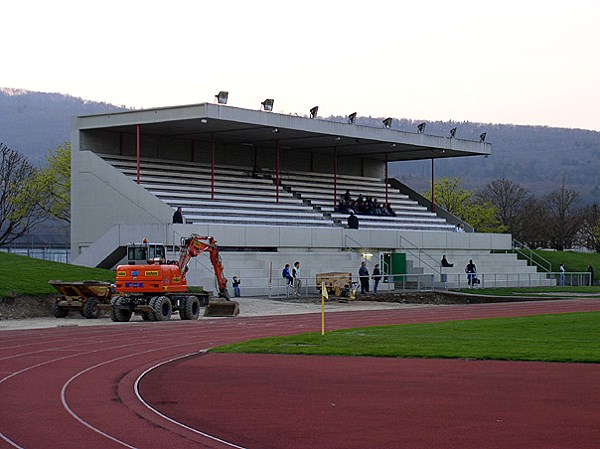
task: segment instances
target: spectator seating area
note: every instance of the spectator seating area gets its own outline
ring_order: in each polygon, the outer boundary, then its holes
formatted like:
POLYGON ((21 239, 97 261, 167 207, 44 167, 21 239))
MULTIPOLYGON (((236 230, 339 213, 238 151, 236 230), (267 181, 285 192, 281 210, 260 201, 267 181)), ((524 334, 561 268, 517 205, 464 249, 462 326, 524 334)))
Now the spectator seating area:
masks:
MULTIPOLYGON (((342 195, 348 190, 354 200, 361 194, 364 198, 371 197, 376 198, 379 203, 385 204, 386 194, 385 181, 379 178, 366 177, 362 176, 337 175, 335 193, 337 197, 334 202, 334 182, 332 174, 300 173, 283 173, 281 177, 283 186, 332 219, 336 225, 346 226, 348 213, 341 213, 336 211, 336 207, 342 195)), ((455 227, 406 196, 388 186, 388 202, 394 211, 395 216, 362 215, 358 213, 359 229, 429 230, 436 231, 454 231, 455 227)))
MULTIPOLYGON (((221 166, 215 168, 214 201, 212 197, 211 172, 210 165, 198 163, 162 160, 145 158, 140 162, 140 181, 142 186, 173 208, 181 206, 187 223, 211 223, 257 225, 300 226, 333 226, 333 221, 309 206, 305 205, 291 194, 280 189, 278 202, 274 183, 271 179, 251 177, 251 171, 239 167, 221 166)), ((103 159, 135 181, 137 176, 136 159, 132 157, 108 155, 100 155, 103 159)))
MULTIPOLYGON (((207 164, 190 162, 143 158, 140 165, 140 182, 143 187, 173 208, 181 206, 187 223, 211 223, 257 225, 300 226, 346 226, 348 214, 336 212, 334 205, 334 182, 332 174, 300 172, 280 172, 280 190, 276 192, 274 171, 263 170, 258 177, 253 176, 252 169, 233 166, 215 166, 214 200, 212 199, 211 166, 207 164)), ((388 187, 388 200, 396 216, 358 215, 361 229, 454 231, 454 226, 396 190, 388 187)), ((338 199, 349 189, 354 199, 360 194, 377 198, 380 203, 385 203, 386 189, 384 180, 372 177, 337 175, 336 192, 338 199)), ((100 155, 103 159, 135 181, 137 173, 135 156, 100 155)))

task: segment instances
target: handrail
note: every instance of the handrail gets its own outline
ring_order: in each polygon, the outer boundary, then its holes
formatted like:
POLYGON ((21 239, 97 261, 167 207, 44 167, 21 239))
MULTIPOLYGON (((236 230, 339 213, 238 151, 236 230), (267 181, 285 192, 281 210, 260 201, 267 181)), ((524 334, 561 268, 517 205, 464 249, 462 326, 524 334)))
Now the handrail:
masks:
MULTIPOLYGON (((363 257, 362 258, 362 253, 359 252, 359 250, 353 247, 348 245, 346 240, 351 240, 357 247, 361 248, 365 248, 367 247, 345 233, 344 236, 344 249, 349 249, 355 253, 361 256, 361 259, 374 266, 375 264, 369 260, 363 257)), ((376 263, 380 263, 379 261, 376 263)))
POLYGON ((405 237, 400 235, 400 241, 401 249, 406 250, 408 249, 402 246, 402 240, 413 246, 407 250, 412 256, 418 258, 419 262, 425 265, 431 269, 436 273, 441 275, 442 273, 440 263, 440 261, 436 259, 421 248, 420 248, 405 237), (432 261, 433 265, 430 264, 423 260, 422 261, 421 255, 425 255, 428 260, 432 261), (416 255, 410 250, 412 249, 418 251, 418 254, 416 255))
POLYGON ((552 263, 546 259, 542 256, 536 253, 526 245, 520 242, 513 238, 512 246, 516 253, 521 255, 530 262, 541 269, 546 272, 552 272, 552 263), (536 257, 541 260, 539 261, 535 260, 536 257))

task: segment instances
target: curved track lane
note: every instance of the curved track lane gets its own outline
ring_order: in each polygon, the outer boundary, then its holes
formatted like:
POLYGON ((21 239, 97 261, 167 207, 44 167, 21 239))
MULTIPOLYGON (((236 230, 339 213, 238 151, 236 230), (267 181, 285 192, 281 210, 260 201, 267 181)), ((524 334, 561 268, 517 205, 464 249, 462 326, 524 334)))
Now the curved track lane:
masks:
MULTIPOLYGON (((181 410, 170 396, 173 388, 177 388, 177 372, 173 367, 186 365, 186 372, 194 381, 192 389, 183 391, 183 395, 193 397, 201 390, 212 391, 225 411, 236 403, 231 391, 219 391, 218 373, 207 374, 201 366, 188 370, 186 363, 203 359, 196 357, 183 358, 215 345, 270 335, 281 335, 320 330, 320 314, 286 316, 204 320, 193 322, 176 320, 165 323, 125 323, 117 325, 0 332, 0 448, 108 448, 230 448, 258 441, 253 437, 240 434, 234 420, 223 418, 214 428, 198 428, 196 422, 180 423, 175 418, 181 410), (148 369, 149 374, 140 381, 141 396, 151 404, 150 408, 137 396, 136 383, 148 369), (153 382, 151 377, 160 374, 160 382, 153 382), (164 363, 175 358, 178 362, 164 363)), ((391 311, 331 313, 327 317, 327 329, 395 323, 427 322, 500 316, 520 316, 547 313, 600 310, 600 300, 580 300, 456 306, 419 307, 391 311)), ((294 440, 285 438, 285 429, 280 429, 272 447, 289 447, 276 442, 294 440)), ((238 373, 241 387, 245 386, 242 373, 238 373)), ((246 414, 270 412, 243 410, 246 414)))

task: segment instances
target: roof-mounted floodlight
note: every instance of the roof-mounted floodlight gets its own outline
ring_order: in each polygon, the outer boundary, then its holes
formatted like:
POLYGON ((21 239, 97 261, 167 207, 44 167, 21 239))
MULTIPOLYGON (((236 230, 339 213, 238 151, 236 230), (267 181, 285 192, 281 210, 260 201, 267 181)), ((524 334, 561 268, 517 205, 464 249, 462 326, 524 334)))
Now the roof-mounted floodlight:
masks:
POLYGON ((393 119, 390 117, 389 117, 382 121, 385 128, 391 128, 392 123, 393 119))
POLYGON ((348 118, 348 122, 349 124, 353 124, 355 121, 357 116, 357 112, 352 112, 354 113, 349 114, 348 118))
POLYGON ((217 100, 218 104, 227 104, 228 98, 228 92, 226 91, 220 91, 215 97, 217 100))
POLYGON ((419 133, 423 133, 425 129, 426 123, 427 122, 421 122, 417 127, 418 134, 419 133))
POLYGON ((485 142, 486 136, 487 133, 485 132, 481 134, 480 135, 480 142, 485 142))
POLYGON ((274 128, 270 131, 274 134, 279 133, 279 129, 278 128, 274 128))
POLYGON ((274 99, 265 99, 261 104, 263 108, 264 111, 272 111, 273 109, 274 99))
POLYGON ((310 109, 310 117, 311 119, 315 119, 317 116, 318 111, 319 107, 317 106, 316 106, 310 109))
POLYGON ((457 130, 457 127, 455 127, 450 130, 450 138, 454 138, 457 130))

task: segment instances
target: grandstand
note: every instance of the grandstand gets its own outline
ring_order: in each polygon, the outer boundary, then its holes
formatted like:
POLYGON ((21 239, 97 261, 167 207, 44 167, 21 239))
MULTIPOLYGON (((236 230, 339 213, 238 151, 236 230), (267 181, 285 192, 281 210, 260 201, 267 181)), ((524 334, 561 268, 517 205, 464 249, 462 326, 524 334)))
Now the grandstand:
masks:
MULTIPOLYGON (((192 233, 214 236, 222 249, 226 275, 242 277, 244 294, 280 293, 283 285, 279 276, 283 264, 301 260, 307 285, 313 285, 316 272, 345 271, 356 273, 363 257, 372 266, 381 261, 386 272, 403 275, 403 286, 409 280, 443 288, 463 284, 462 267, 473 257, 489 285, 520 285, 527 283, 543 284, 546 279, 512 255, 497 255, 491 251, 511 248, 510 235, 453 232, 459 219, 450 215, 431 212, 413 191, 397 188, 398 182, 387 177, 387 163, 395 161, 490 155, 491 147, 486 143, 392 130, 205 103, 194 105, 78 117, 72 123, 72 261, 77 264, 111 268, 122 260, 126 243, 144 239, 163 242, 174 250, 180 239, 192 233), (359 215, 360 229, 347 229, 347 214, 337 212, 336 205, 345 190, 391 204, 396 216, 359 215), (456 270, 443 273, 438 266, 441 252, 456 260, 456 270), (401 268, 389 266, 383 258, 402 253, 407 261, 401 268), (180 205, 187 223, 171 224, 172 213, 180 205)), ((191 283, 211 288, 214 280, 208 263, 199 258, 193 261, 188 277, 191 283)), ((388 282, 386 288, 395 288, 394 282, 388 282)))

